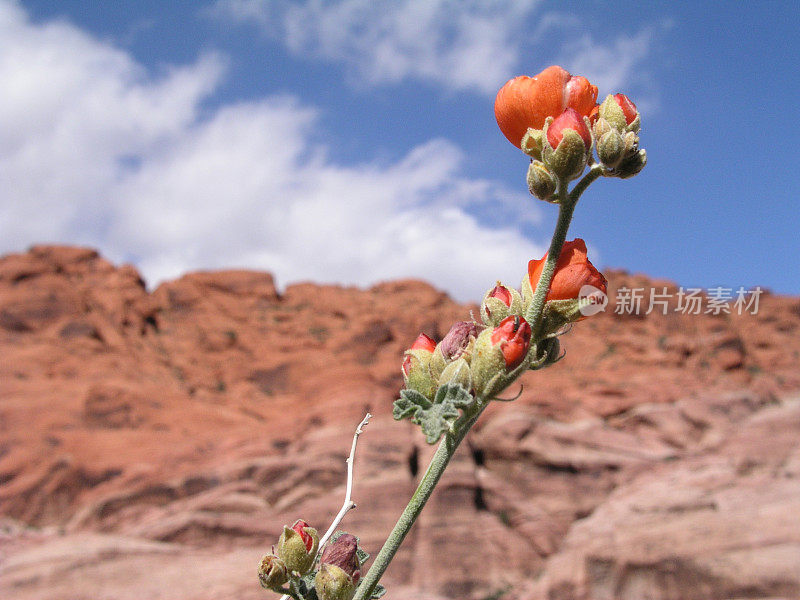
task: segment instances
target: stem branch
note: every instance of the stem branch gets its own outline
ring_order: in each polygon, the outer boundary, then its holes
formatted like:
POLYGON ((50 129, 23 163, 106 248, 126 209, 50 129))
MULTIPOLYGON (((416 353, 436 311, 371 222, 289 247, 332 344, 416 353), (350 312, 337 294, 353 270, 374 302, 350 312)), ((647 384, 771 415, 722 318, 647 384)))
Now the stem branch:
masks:
MULTIPOLYGON (((319 542, 318 548, 319 553, 335 531, 347 512, 356 507, 356 503, 352 501, 351 497, 353 484, 354 460, 357 443, 359 437, 373 415, 367 413, 363 420, 359 423, 354 434, 350 454, 346 460, 347 466, 347 481, 345 498, 341 508, 328 529, 319 542)), ((297 598, 294 594, 284 594, 280 600, 288 600, 292 597, 297 598)))
POLYGON ((320 552, 348 511, 356 507, 356 503, 351 500, 353 481, 354 459, 358 438, 369 421, 372 415, 368 412, 365 417, 357 427, 353 437, 350 454, 346 460, 347 466, 347 481, 345 498, 342 506, 339 512, 324 535, 320 540, 318 547, 320 552))

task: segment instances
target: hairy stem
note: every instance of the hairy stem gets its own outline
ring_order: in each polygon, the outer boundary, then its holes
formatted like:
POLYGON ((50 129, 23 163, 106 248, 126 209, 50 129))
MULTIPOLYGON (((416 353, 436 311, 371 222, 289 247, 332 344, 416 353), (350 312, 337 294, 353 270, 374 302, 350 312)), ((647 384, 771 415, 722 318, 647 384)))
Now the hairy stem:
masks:
POLYGON ((406 536, 415 521, 421 512, 459 445, 489 402, 479 403, 480 408, 472 415, 453 433, 447 433, 440 443, 429 465, 416 490, 361 583, 353 600, 368 600, 375 588, 406 536))
MULTIPOLYGON (((483 401, 479 398, 476 412, 468 417, 454 433, 448 433, 442 440, 416 490, 358 588, 353 600, 368 600, 415 521, 421 512, 459 445, 488 404, 488 400, 483 401)), ((559 215, 542 274, 536 288, 533 299, 525 317, 535 332, 538 328, 544 309, 545 301, 560 253, 578 200, 587 187, 603 174, 603 167, 595 164, 569 193, 567 181, 560 181, 558 194, 560 205, 559 215)))
POLYGON ((567 231, 571 222, 576 202, 572 200, 566 189, 566 182, 560 182, 559 187, 559 197, 560 201, 558 218, 548 251, 546 261, 535 289, 533 298, 524 316, 530 325, 533 332, 538 332, 543 313, 546 297, 550 289, 550 285, 561 250, 566 238, 567 231))
POLYGON ((593 181, 602 175, 603 167, 596 163, 583 178, 575 186, 572 191, 568 193, 568 186, 566 181, 560 181, 558 190, 559 204, 559 213, 558 218, 548 251, 546 261, 539 280, 536 286, 533 298, 524 316, 530 325, 534 334, 539 330, 546 300, 555 270, 573 215, 575 207, 581 195, 593 181))

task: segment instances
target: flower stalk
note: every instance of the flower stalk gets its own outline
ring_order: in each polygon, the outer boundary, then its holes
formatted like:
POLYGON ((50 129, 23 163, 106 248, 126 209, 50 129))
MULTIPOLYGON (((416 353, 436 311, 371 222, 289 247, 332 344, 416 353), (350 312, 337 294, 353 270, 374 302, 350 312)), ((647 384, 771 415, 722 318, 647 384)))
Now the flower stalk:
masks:
POLYGON ((567 182, 561 179, 558 186, 559 212, 557 221, 548 251, 545 264, 535 290, 533 298, 524 316, 533 329, 534 339, 538 339, 541 328, 543 311, 552 280, 578 200, 587 187, 602 175, 604 170, 603 165, 595 164, 574 187, 571 192, 567 192, 567 182))
POLYGON ((596 103, 597 89, 582 77, 574 77, 562 68, 553 65, 534 77, 514 77, 499 91, 495 103, 495 115, 501 130, 511 143, 532 158, 527 175, 528 190, 539 199, 559 205, 559 213, 546 257, 531 260, 520 291, 497 282, 485 295, 480 308, 480 320, 457 321, 439 343, 422 332, 405 354, 401 368, 405 386, 392 407, 395 420, 407 419, 419 426, 429 444, 440 442, 415 491, 363 579, 360 567, 368 557, 352 534, 333 532, 355 503, 351 500, 354 456, 357 439, 370 417, 368 413, 355 432, 349 457, 346 495, 341 509, 322 539, 301 519, 291 528, 285 527, 279 545, 279 556, 265 555, 259 573, 263 587, 286 594, 281 600, 317 598, 324 600, 373 600, 386 592, 379 583, 464 438, 492 400, 514 401, 498 396, 527 370, 538 370, 556 363, 563 355, 558 337, 570 325, 605 308, 607 280, 588 260, 584 239, 565 241, 578 201, 589 185, 602 176, 624 179, 635 175, 646 165, 646 152, 639 148, 640 115, 634 104, 624 94, 609 95, 601 106, 596 103), (318 571, 314 571, 318 550, 323 552, 318 571), (578 180, 570 192, 570 182, 578 180))
POLYGON ((458 425, 444 436, 432 458, 427 469, 413 495, 372 564, 357 590, 353 600, 368 600, 388 567, 406 536, 427 502, 461 442, 489 403, 478 398, 476 408, 458 425))

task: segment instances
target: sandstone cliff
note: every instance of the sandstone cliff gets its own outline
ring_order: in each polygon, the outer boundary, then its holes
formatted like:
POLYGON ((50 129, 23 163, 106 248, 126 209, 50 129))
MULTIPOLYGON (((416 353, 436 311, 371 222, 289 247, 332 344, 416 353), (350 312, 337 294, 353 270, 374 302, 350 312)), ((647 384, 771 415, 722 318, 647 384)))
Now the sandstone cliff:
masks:
MULTIPOLYGON (((432 450, 410 424, 391 421, 391 404, 401 384, 399 357, 420 330, 438 338, 477 307, 459 305, 424 282, 388 282, 366 289, 299 284, 278 292, 269 273, 241 271, 190 274, 148 292, 134 267, 113 265, 89 249, 45 246, 0 258, 0 598, 210 599, 272 597, 258 586, 255 571, 259 558, 277 538, 282 525, 300 517, 323 529, 338 509, 344 493, 344 462, 354 428, 367 410, 376 415, 360 442, 354 498, 359 504, 342 525, 374 553, 413 490, 432 450)), ((661 599, 800 597, 800 299, 763 295, 757 315, 601 314, 578 324, 561 341, 568 356, 551 369, 526 375, 521 399, 491 407, 468 438, 387 575, 388 598, 661 599)), ((620 287, 675 287, 668 283, 610 271, 611 292, 620 287)))

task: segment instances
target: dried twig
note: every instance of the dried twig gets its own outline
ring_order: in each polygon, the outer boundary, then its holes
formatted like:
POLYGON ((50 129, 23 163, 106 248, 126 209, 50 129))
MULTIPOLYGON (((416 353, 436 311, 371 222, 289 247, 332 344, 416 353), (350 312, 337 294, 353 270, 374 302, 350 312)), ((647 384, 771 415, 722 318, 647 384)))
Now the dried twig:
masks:
MULTIPOLYGON (((356 507, 356 503, 351 500, 353 482, 354 460, 357 442, 359 437, 373 415, 367 413, 363 420, 359 423, 354 434, 350 454, 346 460, 347 466, 347 481, 345 498, 341 508, 328 529, 317 545, 320 552, 333 534, 347 512, 356 507)), ((290 595, 283 595, 280 600, 290 600, 290 595)))

